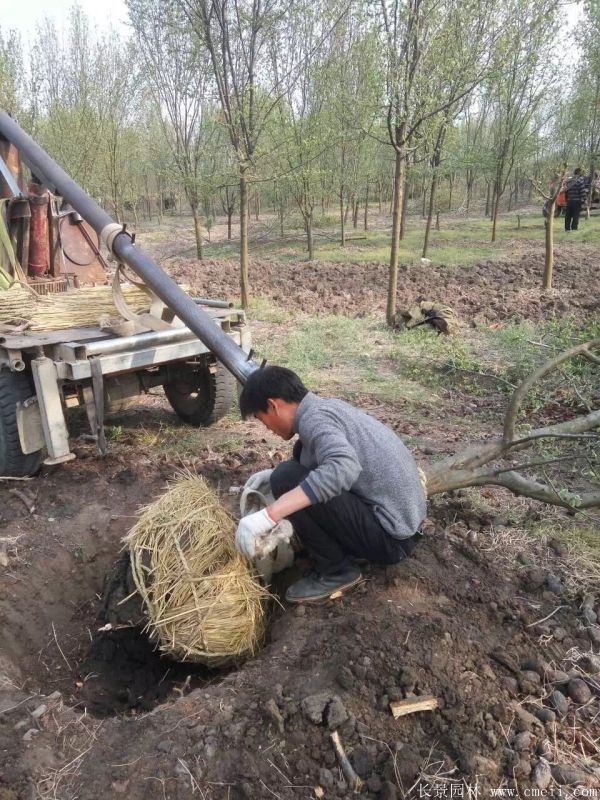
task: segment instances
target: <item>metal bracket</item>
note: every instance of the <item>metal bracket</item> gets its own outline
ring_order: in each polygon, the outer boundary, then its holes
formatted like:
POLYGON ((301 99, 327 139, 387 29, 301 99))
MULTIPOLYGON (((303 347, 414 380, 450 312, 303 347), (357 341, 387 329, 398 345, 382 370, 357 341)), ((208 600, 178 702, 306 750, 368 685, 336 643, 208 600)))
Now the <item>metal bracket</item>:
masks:
POLYGON ((91 413, 91 404, 86 400, 86 408, 93 436, 95 436, 98 450, 101 455, 106 455, 107 449, 107 445, 104 427, 104 382, 102 370, 102 364, 99 358, 92 356, 89 360, 91 368, 92 382, 93 408, 93 413, 91 413))
POLYGON ((75 454, 71 453, 69 448, 68 435, 63 409, 61 393, 58 384, 58 378, 55 364, 49 357, 40 357, 32 360, 31 365, 44 435, 49 456, 44 463, 49 464, 56 464, 75 459, 75 454))
POLYGON ((17 183, 10 169, 2 157, 0 155, 0 173, 6 182, 11 193, 16 198, 22 198, 24 195, 17 183))
POLYGON ((42 421, 37 397, 31 397, 26 400, 17 402, 16 412, 17 428, 22 452, 27 455, 38 451, 46 446, 42 421))

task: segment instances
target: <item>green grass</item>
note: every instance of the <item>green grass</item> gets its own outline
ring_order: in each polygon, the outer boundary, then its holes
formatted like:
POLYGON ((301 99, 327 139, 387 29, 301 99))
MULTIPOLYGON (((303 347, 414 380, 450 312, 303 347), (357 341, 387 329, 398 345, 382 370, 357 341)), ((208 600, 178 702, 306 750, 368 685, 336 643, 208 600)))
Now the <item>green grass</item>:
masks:
MULTIPOLYGON (((536 243, 542 246, 544 241, 544 222, 540 212, 529 210, 520 214, 520 227, 516 212, 500 214, 497 226, 497 242, 491 243, 491 221, 476 216, 462 217, 441 214, 440 219, 440 231, 431 230, 428 257, 435 263, 451 266, 469 265, 483 260, 504 258, 513 255, 516 247, 536 243)), ((388 262, 389 258, 391 228, 365 231, 360 226, 355 230, 351 227, 347 229, 347 241, 345 247, 340 247, 338 226, 334 217, 329 214, 323 221, 326 227, 315 226, 315 259, 340 263, 388 262)), ((303 231, 290 225, 282 242, 275 239, 267 243, 255 242, 251 245, 252 256, 272 258, 283 261, 295 261, 307 258, 306 241, 303 231)), ((418 216, 408 216, 406 234, 400 245, 400 260, 404 263, 416 263, 421 259, 425 222, 418 216)), ((555 241, 557 245, 574 240, 585 243, 595 243, 600 233, 600 215, 594 215, 589 221, 582 218, 579 231, 574 234, 565 232, 562 218, 555 221, 555 241)), ((207 244, 207 254, 212 257, 233 257, 237 252, 237 242, 207 244)), ((271 237, 277 236, 273 230, 271 237)))
MULTIPOLYGON (((584 326, 571 319, 534 324, 526 323, 499 328, 464 329, 454 336, 436 336, 427 328, 398 332, 390 331, 381 320, 373 318, 352 318, 332 315, 315 317, 298 316, 293 327, 278 335, 255 336, 255 345, 260 356, 295 370, 311 388, 350 399, 367 395, 385 402, 405 401, 417 406, 425 406, 437 400, 439 391, 453 387, 464 393, 480 396, 491 394, 507 397, 524 377, 547 358, 577 343, 600 335, 600 319, 588 320, 584 326)), ((595 366, 581 359, 565 365, 564 374, 578 383, 579 392, 591 398, 597 383, 595 366)), ((525 410, 534 412, 544 405, 551 392, 563 391, 564 376, 560 374, 534 388, 525 410)), ((279 319, 276 305, 269 304, 270 314, 279 319)))
POLYGON ((404 401, 416 406, 426 406, 437 401, 436 391, 447 383, 446 375, 459 367, 479 369, 467 344, 458 337, 438 337, 425 329, 397 333, 390 330, 379 320, 372 318, 348 318, 340 316, 301 317, 292 330, 283 337, 254 341, 260 354, 272 362, 286 366, 298 373, 311 388, 351 400, 359 396, 369 396, 384 402, 404 401))
MULTIPOLYGON (((440 231, 431 228, 428 256, 434 263, 452 266, 470 265, 477 262, 514 256, 516 251, 533 244, 544 247, 544 222, 539 203, 524 209, 499 214, 497 226, 497 242, 491 243, 491 221, 475 213, 467 217, 455 213, 440 213, 440 231)), ((338 215, 331 210, 315 218, 315 259, 340 263, 388 263, 390 250, 391 222, 389 216, 377 214, 376 207, 372 206, 369 232, 362 229, 362 212, 357 230, 347 225, 346 230, 347 241, 345 247, 340 247, 338 215)), ((306 238, 299 215, 292 210, 286 220, 285 237, 279 240, 279 226, 271 212, 256 222, 253 217, 250 224, 250 252, 252 258, 268 258, 283 261, 296 261, 307 259, 306 238)), ((140 241, 151 246, 161 246, 163 252, 165 243, 175 241, 171 250, 193 256, 193 225, 189 216, 165 216, 162 226, 144 221, 140 225, 140 241)), ((401 263, 418 263, 421 257, 425 225, 418 209, 413 208, 407 219, 405 237, 399 246, 401 263)), ((565 232, 563 218, 555 219, 555 242, 557 246, 572 242, 595 244, 600 234, 600 214, 596 209, 589 221, 582 217, 578 232, 565 232)), ((205 243, 205 257, 238 259, 239 242, 235 239, 205 243)))
POLYGON ((269 298, 261 295, 256 295, 251 298, 248 314, 251 321, 255 320, 277 324, 283 323, 289 320, 293 317, 293 312, 278 305, 269 298))

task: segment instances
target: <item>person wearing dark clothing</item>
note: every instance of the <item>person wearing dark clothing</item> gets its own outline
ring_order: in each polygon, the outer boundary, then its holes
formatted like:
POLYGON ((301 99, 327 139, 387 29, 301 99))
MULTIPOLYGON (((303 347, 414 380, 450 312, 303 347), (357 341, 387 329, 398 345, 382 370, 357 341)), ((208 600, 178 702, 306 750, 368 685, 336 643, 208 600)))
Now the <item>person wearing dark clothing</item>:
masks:
POLYGON ((290 519, 300 540, 312 557, 317 571, 289 587, 286 597, 290 602, 308 602, 322 599, 356 584, 362 577, 354 558, 386 564, 394 564, 409 556, 421 537, 419 529, 426 514, 426 498, 413 457, 395 433, 373 417, 340 400, 322 398, 308 391, 296 374, 289 370, 273 366, 258 370, 250 375, 240 396, 240 408, 243 418, 253 415, 272 431, 287 440, 298 434, 291 460, 280 464, 271 474, 271 487, 275 502, 261 511, 241 519, 236 536, 236 545, 245 556, 253 557, 256 541, 285 517, 290 519))
POLYGON ((565 210, 565 231, 577 230, 581 210, 585 200, 586 195, 587 183, 586 179, 581 173, 581 169, 577 168, 574 172, 573 177, 568 180, 566 189, 567 191, 567 202, 565 210))

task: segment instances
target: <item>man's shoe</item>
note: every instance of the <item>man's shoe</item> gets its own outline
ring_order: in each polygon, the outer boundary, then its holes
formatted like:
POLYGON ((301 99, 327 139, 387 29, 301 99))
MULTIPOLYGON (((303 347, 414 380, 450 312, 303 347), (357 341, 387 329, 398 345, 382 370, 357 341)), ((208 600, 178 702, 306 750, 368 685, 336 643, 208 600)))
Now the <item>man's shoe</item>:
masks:
POLYGON ((362 577, 360 569, 356 565, 351 565, 342 571, 331 575, 322 575, 315 572, 291 585, 286 592, 286 600, 291 603, 305 603, 316 602, 327 599, 336 592, 343 592, 359 583, 362 577))

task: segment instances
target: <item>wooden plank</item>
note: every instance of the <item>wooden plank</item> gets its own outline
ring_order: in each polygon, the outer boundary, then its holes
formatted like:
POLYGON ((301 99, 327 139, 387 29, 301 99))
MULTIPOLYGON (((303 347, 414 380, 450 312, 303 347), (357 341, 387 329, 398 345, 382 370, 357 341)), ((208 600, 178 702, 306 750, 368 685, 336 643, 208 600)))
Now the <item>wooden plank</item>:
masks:
POLYGON ((89 327, 63 329, 54 331, 40 332, 41 331, 29 332, 25 331, 19 335, 7 334, 0 335, 0 343, 8 349, 23 350, 38 346, 46 346, 69 342, 96 339, 111 338, 110 335, 103 331, 97 326, 89 327))
POLYGON ((430 694, 419 698, 402 700, 403 701, 392 701, 389 705, 394 718, 396 719, 402 716, 421 711, 428 711, 437 709, 439 706, 438 700, 430 694))

